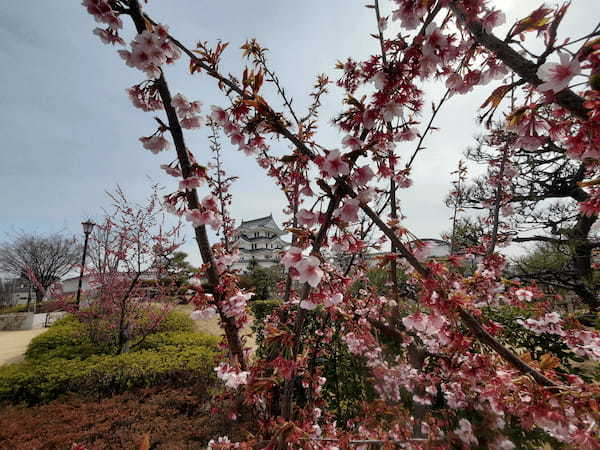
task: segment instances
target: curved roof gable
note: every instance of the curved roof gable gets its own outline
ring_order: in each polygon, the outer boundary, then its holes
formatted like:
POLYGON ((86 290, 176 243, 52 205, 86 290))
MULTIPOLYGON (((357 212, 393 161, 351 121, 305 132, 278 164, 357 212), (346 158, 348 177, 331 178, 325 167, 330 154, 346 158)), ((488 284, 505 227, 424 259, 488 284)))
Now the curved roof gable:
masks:
POLYGON ((285 232, 281 230, 274 220, 271 213, 269 216, 259 218, 246 221, 242 220, 241 225, 235 230, 238 231, 250 230, 258 228, 267 228, 273 230, 279 234, 285 234, 285 232))

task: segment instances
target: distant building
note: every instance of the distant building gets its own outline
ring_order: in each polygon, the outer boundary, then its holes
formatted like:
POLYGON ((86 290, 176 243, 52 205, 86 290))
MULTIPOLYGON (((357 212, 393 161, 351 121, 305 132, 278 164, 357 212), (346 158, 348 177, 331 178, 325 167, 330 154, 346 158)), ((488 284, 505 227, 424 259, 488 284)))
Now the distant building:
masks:
MULTIPOLYGON (((74 297, 76 296, 79 284, 79 276, 69 277, 53 284, 50 289, 48 289, 43 300, 48 300, 61 297, 74 297)), ((82 282, 81 291, 83 296, 94 295, 94 290, 97 286, 94 282, 94 276, 84 275, 82 278, 82 282)), ((142 272, 139 277, 139 280, 152 280, 156 279, 157 275, 155 271, 150 270, 142 272)))
POLYGON ((235 245, 240 251, 240 259, 233 267, 243 272, 248 270, 251 265, 255 264, 259 267, 271 267, 279 263, 282 252, 289 244, 280 237, 286 234, 276 223, 271 215, 261 218, 245 221, 243 220, 241 224, 234 232, 235 245))
POLYGON ((24 305, 28 304, 35 296, 31 283, 29 280, 22 278, 13 278, 9 279, 0 280, 2 283, 2 292, 3 298, 1 299, 1 303, 11 306, 24 305))

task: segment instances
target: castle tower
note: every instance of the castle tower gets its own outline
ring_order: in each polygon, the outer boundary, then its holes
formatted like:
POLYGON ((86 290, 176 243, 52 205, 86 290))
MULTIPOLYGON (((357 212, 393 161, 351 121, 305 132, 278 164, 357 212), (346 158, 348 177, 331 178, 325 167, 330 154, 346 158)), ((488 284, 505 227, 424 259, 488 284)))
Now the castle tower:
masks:
POLYGON ((235 264, 234 268, 245 272, 253 263, 261 267, 270 267, 278 264, 283 250, 288 247, 289 243, 285 242, 280 236, 287 234, 276 224, 271 214, 268 216, 246 221, 243 220, 241 224, 234 232, 235 245, 240 251, 240 260, 235 264))

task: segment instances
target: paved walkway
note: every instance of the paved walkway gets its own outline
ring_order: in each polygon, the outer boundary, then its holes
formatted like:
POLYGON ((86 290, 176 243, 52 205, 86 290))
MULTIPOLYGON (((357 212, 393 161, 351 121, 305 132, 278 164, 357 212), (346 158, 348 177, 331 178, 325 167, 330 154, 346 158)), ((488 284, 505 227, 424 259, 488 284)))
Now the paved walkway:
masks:
POLYGON ((33 338, 46 331, 48 329, 31 329, 33 330, 15 331, 0 331, 0 367, 4 364, 17 362, 21 361, 29 343, 33 338))

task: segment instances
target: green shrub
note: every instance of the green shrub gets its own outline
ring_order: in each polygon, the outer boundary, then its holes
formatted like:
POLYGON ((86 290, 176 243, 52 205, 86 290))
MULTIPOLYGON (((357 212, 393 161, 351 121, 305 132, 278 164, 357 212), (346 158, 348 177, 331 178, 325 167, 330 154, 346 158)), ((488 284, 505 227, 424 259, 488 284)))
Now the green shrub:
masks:
POLYGON ((173 332, 194 332, 194 323, 189 314, 181 311, 173 310, 168 313, 168 315, 160 323, 156 330, 156 333, 173 332))
POLYGON ((166 347, 174 347, 178 348, 191 347, 206 347, 217 351, 219 343, 221 339, 215 336, 200 333, 190 332, 167 332, 147 336, 139 345, 135 347, 135 350, 157 350, 166 347))
MULTIPOLYGON (((76 317, 70 315, 56 321, 46 332, 34 338, 29 345, 26 354, 27 359, 39 359, 46 360, 55 358, 70 359, 84 359, 93 355, 110 354, 117 353, 117 348, 109 342, 95 342, 91 339, 90 324, 80 323, 76 317)), ((218 338, 197 333, 193 333, 193 321, 184 313, 177 311, 171 311, 157 329, 156 333, 148 335, 139 346, 135 345, 139 339, 133 339, 134 350, 157 348, 167 346, 181 347, 186 346, 204 346, 217 348, 218 338)))
POLYGON ((0 308, 0 314, 12 314, 16 313, 27 312, 27 305, 15 305, 17 306, 12 306, 8 307, 0 308))
POLYGON ((207 347, 190 347, 162 346, 159 351, 147 350, 118 355, 95 355, 83 360, 58 358, 46 360, 41 365, 39 359, 6 366, 0 368, 0 402, 6 402, 34 404, 52 400, 63 394, 71 392, 82 394, 111 395, 137 387, 148 387, 153 385, 166 384, 173 386, 181 386, 191 382, 213 383, 214 379, 215 352, 207 347))
POLYGON ((62 358, 66 359, 85 358, 95 354, 111 352, 106 346, 99 346, 92 343, 89 338, 82 323, 78 322, 76 318, 71 315, 57 321, 44 333, 32 339, 28 347, 25 355, 27 359, 41 359, 62 358))

